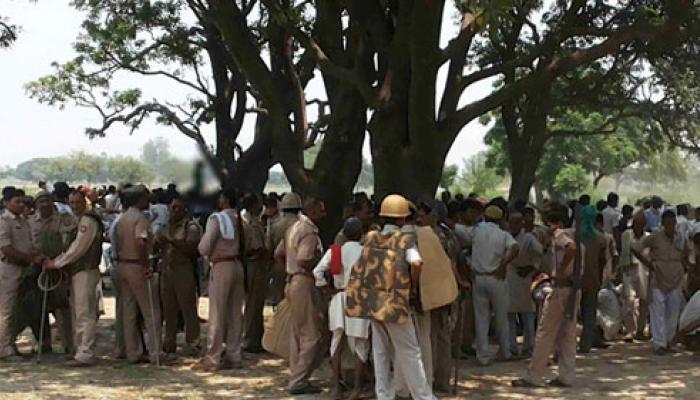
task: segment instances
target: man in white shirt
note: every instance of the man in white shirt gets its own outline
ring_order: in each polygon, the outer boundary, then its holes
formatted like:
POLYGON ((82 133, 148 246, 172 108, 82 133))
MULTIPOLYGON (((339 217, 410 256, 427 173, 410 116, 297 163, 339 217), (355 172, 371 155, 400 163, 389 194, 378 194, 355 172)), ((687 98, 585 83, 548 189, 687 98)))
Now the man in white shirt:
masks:
POLYGON ((681 204, 676 207, 677 213, 677 217, 676 230, 681 238, 689 238, 689 233, 691 229, 691 223, 688 217, 689 211, 689 204, 681 204))
POLYGON ((467 241, 472 253, 470 264, 474 276, 473 289, 473 299, 476 324, 475 342, 478 362, 482 365, 489 365, 492 361, 488 351, 488 338, 492 309, 495 315, 496 327, 500 349, 500 359, 507 360, 511 358, 508 317, 509 303, 508 285, 505 279, 507 266, 517 257, 519 250, 518 243, 511 234, 501 229, 499 225, 503 216, 503 212, 499 207, 492 205, 486 208, 485 213, 486 222, 474 229, 467 241))
POLYGON ((615 192, 610 192, 607 197, 607 207, 602 211, 603 219, 603 229, 605 233, 612 234, 614 229, 619 223, 620 219, 622 218, 622 214, 618 209, 619 201, 619 197, 615 192))
POLYGON ((328 293, 333 295, 329 305, 329 328, 332 333, 331 349, 330 351, 334 373, 334 387, 332 397, 337 398, 341 393, 340 382, 342 370, 341 356, 343 352, 343 339, 345 339, 355 361, 354 376, 355 381, 351 398, 358 398, 363 386, 363 379, 365 368, 369 353, 369 320, 364 319, 347 317, 345 313, 346 296, 345 289, 353 267, 360 257, 363 249, 360 243, 363 233, 362 220, 351 216, 344 224, 342 233, 346 241, 339 249, 341 267, 340 271, 333 271, 332 266, 334 261, 333 249, 327 251, 313 271, 317 287, 322 287, 328 293), (332 275, 332 287, 326 278, 328 272, 332 275))

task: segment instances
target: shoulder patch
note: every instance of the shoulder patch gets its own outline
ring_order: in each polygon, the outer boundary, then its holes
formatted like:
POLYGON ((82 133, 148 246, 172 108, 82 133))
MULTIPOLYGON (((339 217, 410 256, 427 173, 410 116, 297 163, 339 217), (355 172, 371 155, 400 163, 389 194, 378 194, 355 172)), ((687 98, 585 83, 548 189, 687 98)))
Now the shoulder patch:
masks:
POLYGON ((82 234, 83 233, 87 231, 87 226, 85 225, 80 225, 79 230, 82 234))

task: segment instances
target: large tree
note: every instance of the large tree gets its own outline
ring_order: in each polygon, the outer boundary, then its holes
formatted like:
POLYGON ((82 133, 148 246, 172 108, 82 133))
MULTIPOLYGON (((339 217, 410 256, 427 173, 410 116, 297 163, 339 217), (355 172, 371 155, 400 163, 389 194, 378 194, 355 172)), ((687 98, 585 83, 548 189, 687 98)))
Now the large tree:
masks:
MULTIPOLYGON (((261 189, 269 166, 279 161, 295 192, 326 198, 333 217, 339 217, 343 202, 350 197, 362 165, 362 142, 369 131, 377 195, 398 191, 413 197, 432 196, 439 184, 446 155, 466 124, 499 106, 531 105, 522 116, 529 128, 519 129, 511 147, 536 157, 516 165, 534 171, 544 146, 540 143, 550 110, 552 87, 596 62, 602 65, 622 52, 637 53, 661 37, 682 36, 695 11, 690 0, 608 2, 566 1, 496 1, 462 0, 455 2, 460 20, 458 34, 442 47, 440 35, 446 18, 452 18, 444 0, 372 0, 314 1, 292 0, 94 0, 79 0, 74 3, 89 14, 84 33, 76 46, 78 57, 32 87, 34 95, 47 102, 64 103, 67 99, 95 108, 105 117, 104 129, 120 121, 136 126, 152 113, 194 139, 223 178, 261 189), (110 90, 110 77, 125 72, 168 78, 198 96, 190 101, 148 101, 136 90, 110 90), (254 145, 234 158, 240 123, 248 108, 257 115, 254 145), (475 86, 500 77, 500 83, 488 96, 466 103, 475 86), (215 153, 202 139, 201 125, 213 121, 218 135, 215 153), (311 146, 321 146, 313 167, 304 166, 304 151, 311 146), (315 77, 321 81, 324 95, 312 99, 308 84, 315 77), (444 88, 438 86, 438 71, 443 67, 446 77, 444 88)), ((99 128, 89 132, 99 135, 106 130, 99 128)))
MULTIPOLYGON (((499 15, 501 24, 490 31, 481 53, 485 60, 498 60, 502 63, 510 63, 499 84, 507 86, 525 79, 531 82, 519 93, 503 102, 499 115, 505 134, 504 150, 507 154, 512 180, 510 191, 511 200, 528 198, 530 190, 537 178, 536 171, 547 151, 547 142, 556 137, 576 137, 614 133, 616 124, 629 117, 645 117, 635 110, 640 99, 639 88, 644 81, 648 63, 662 53, 670 53, 684 41, 694 36, 693 30, 697 15, 691 1, 632 1, 619 3, 574 1, 564 8, 559 1, 543 14, 544 25, 531 21, 532 12, 542 5, 536 1, 524 1, 506 13, 499 15), (598 126, 589 125, 584 128, 567 123, 573 109, 585 114, 597 112, 603 116, 598 126), (520 64, 511 61, 524 58, 528 62, 520 64)), ((690 53, 692 57, 697 58, 697 53, 690 53)))
MULTIPOLYGON (((175 0, 152 1, 148 0, 75 0, 72 6, 87 15, 74 46, 76 57, 64 63, 54 63, 55 73, 41 78, 27 86, 31 96, 44 103, 63 107, 68 103, 94 109, 103 120, 100 126, 87 128, 86 133, 91 137, 105 136, 115 125, 124 124, 133 132, 140 127, 146 118, 153 117, 160 123, 169 125, 196 142, 201 152, 223 184, 232 184, 246 191, 260 191, 264 185, 271 160, 271 141, 262 139, 243 153, 237 143, 246 113, 259 111, 249 100, 247 83, 233 61, 219 32, 194 2, 175 0), (141 90, 133 81, 132 76, 151 79, 158 84, 181 93, 178 97, 156 97, 141 90), (208 125, 214 125, 215 143, 206 142, 204 131, 208 125)), ((259 129, 261 137, 266 134, 266 129, 259 129)), ((253 10, 249 6, 245 12, 249 13, 253 10)))

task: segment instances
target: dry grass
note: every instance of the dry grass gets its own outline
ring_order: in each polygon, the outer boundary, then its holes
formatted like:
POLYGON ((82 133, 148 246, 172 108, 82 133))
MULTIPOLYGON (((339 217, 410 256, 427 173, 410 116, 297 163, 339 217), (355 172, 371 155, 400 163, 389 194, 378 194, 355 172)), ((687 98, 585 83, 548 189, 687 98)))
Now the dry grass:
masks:
MULTIPOLYGON (((67 369, 62 367, 63 357, 60 353, 46 356, 41 366, 29 361, 15 364, 0 364, 0 398, 5 399, 135 399, 276 399, 289 398, 285 391, 288 375, 286 363, 268 354, 260 356, 245 354, 244 370, 215 373, 193 373, 189 368, 196 360, 191 358, 181 358, 176 366, 158 368, 148 365, 131 365, 111 358, 113 305, 112 299, 106 299, 107 315, 101 320, 98 341, 99 366, 87 369, 67 369)), ((478 367, 470 360, 462 361, 461 373, 462 379, 458 395, 447 398, 492 399, 639 399, 700 399, 700 356, 688 352, 662 357, 652 355, 648 344, 630 344, 616 343, 611 349, 577 358, 579 380, 576 388, 563 390, 549 389, 514 389, 509 386, 509 381, 520 376, 526 371, 526 362, 503 363, 484 368, 478 367)), ((316 376, 322 386, 328 388, 328 369, 326 365, 316 376)), ((27 336, 23 336, 20 348, 26 353, 33 342, 27 336)), ((327 390, 323 396, 299 396, 300 399, 327 398, 327 390)), ((201 304, 201 315, 206 315, 206 299, 201 304)))

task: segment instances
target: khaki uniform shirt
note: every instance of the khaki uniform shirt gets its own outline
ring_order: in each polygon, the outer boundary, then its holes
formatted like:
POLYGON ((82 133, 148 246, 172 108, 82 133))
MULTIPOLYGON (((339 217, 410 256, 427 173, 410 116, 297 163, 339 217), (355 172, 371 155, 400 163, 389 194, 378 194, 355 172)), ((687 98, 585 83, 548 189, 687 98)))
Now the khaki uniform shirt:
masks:
MULTIPOLYGON (((675 289, 680 287, 684 276, 684 268, 682 264, 682 260, 685 249, 679 249, 674 242, 674 238, 670 238, 662 231, 657 231, 641 240, 641 249, 649 249, 649 257, 654 266, 654 271, 651 272, 651 283, 652 287, 667 291, 675 289)), ((687 247, 687 240, 685 244, 687 247)))
POLYGON ((61 254, 54 260, 56 267, 62 268, 77 261, 81 257, 85 254, 93 243, 99 231, 98 222, 93 218, 85 215, 79 218, 77 233, 77 235, 66 251, 61 254))
POLYGON ((275 252, 276 256, 286 256, 286 270, 287 274, 292 275, 302 273, 310 274, 312 272, 306 270, 299 265, 300 262, 312 261, 319 258, 322 254, 323 250, 318 228, 309 218, 304 215, 300 215, 298 221, 288 229, 284 239, 278 246, 275 252))
POLYGON ((170 241, 184 241, 193 245, 198 245, 201 238, 201 230, 198 224, 188 218, 184 218, 174 224, 169 222, 161 229, 160 233, 166 240, 163 246, 163 257, 167 265, 176 264, 192 264, 193 254, 187 254, 173 245, 170 241))
POLYGON ((559 229, 554 232, 552 239, 552 243, 550 247, 550 252, 552 260, 552 276, 563 278, 572 278, 574 270, 574 259, 567 265, 562 265, 566 248, 575 243, 571 232, 568 232, 563 229, 559 229))
POLYGON ((38 212, 28 220, 31 228, 32 235, 33 247, 48 257, 55 257, 62 252, 66 250, 75 236, 78 223, 78 218, 70 214, 59 213, 58 210, 54 210, 53 214, 46 218, 42 218, 38 212), (43 248, 42 237, 42 232, 49 232, 57 234, 60 238, 61 242, 56 244, 56 249, 47 249, 43 248), (54 254, 47 254, 51 252, 54 254))
POLYGON ((245 249, 247 253, 264 248, 265 246, 265 230, 260 219, 247 213, 243 219, 243 226, 245 230, 245 249))
POLYGON ((269 243, 265 244, 267 248, 272 250, 276 249, 279 244, 283 241, 286 233, 289 228, 300 219, 297 214, 289 213, 283 213, 278 220, 271 224, 270 228, 270 232, 268 233, 269 243))
MULTIPOLYGON (((221 235, 220 227, 218 219, 215 215, 211 215, 207 221, 205 231, 199 243, 198 249, 201 255, 209 258, 210 261, 238 257, 240 253, 239 239, 240 235, 236 233, 233 239, 224 239, 221 235)), ((238 218, 237 213, 234 209, 228 209, 221 211, 230 217, 236 231, 239 229, 237 222, 238 218)))
MULTIPOLYGON (((0 213, 0 248, 10 246, 21 252, 28 254, 32 253, 33 249, 31 229, 29 223, 25 217, 11 213, 8 209, 0 213)), ((14 265, 5 260, 5 256, 0 253, 0 264, 7 265, 14 265)))
POLYGON ((149 222, 143 212, 134 207, 130 207, 127 211, 122 214, 119 219, 116 226, 116 231, 118 239, 118 252, 120 260, 134 261, 139 260, 142 256, 139 251, 139 240, 147 240, 150 244, 151 235, 149 231, 149 222))

